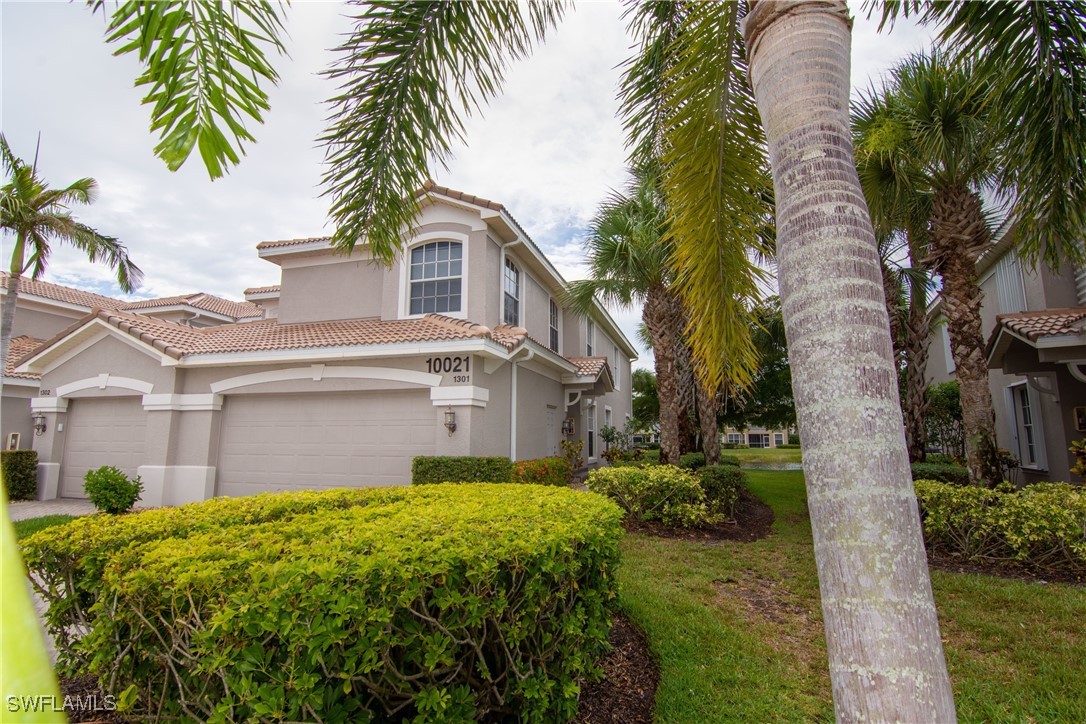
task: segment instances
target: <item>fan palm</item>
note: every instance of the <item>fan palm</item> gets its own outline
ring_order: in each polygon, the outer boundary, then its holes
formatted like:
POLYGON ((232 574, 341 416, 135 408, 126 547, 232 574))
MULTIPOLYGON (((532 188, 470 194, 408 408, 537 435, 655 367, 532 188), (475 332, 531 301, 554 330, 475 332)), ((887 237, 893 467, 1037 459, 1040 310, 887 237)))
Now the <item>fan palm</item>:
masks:
POLYGON ((685 407, 680 405, 677 372, 677 355, 681 342, 683 313, 680 301, 672 288, 674 279, 669 266, 673 245, 665 239, 667 217, 660 198, 656 174, 646 167, 636 173, 625 194, 613 193, 600 207, 590 225, 586 245, 589 278, 569 283, 564 302, 584 314, 592 313, 598 298, 621 306, 642 305, 642 318, 653 348, 660 410, 661 461, 678 465, 680 451, 680 414, 685 414, 685 407))
POLYGON ((142 272, 129 258, 125 247, 115 238, 103 235, 72 217, 70 207, 75 204, 89 204, 94 201, 97 185, 93 178, 82 178, 62 189, 52 189, 38 176, 35 168, 14 155, 4 136, 0 133, 0 157, 7 181, 0 191, 0 227, 5 235, 13 236, 6 290, 0 322, 0 360, 6 360, 13 328, 18 294, 23 275, 29 272, 32 279, 37 279, 45 272, 53 242, 67 243, 84 252, 91 262, 103 261, 116 272, 117 281, 122 290, 129 292, 137 287, 142 277, 142 272))

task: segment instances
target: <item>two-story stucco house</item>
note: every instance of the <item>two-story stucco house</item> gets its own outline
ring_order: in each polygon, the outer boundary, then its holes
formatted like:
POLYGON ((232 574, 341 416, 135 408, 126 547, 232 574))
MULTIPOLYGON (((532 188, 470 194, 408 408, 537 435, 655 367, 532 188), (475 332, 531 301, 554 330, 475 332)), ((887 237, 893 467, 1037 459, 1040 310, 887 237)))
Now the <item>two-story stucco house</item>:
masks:
POLYGON ((565 309, 557 299, 565 281, 502 205, 438 186, 426 186, 420 220, 391 269, 373 261, 364 243, 347 256, 334 251, 327 237, 264 242, 256 246, 260 257, 280 268, 280 284, 246 291, 246 310, 230 309, 217 318, 191 316, 190 297, 134 303, 127 309, 97 309, 17 362, 14 373, 40 376, 40 390, 32 409, 45 417, 45 431, 36 437, 42 498, 80 496, 86 470, 109 464, 142 477, 145 505, 164 505, 272 490, 409 483, 411 459, 419 455, 498 455, 520 460, 561 454, 561 439, 582 439, 588 465, 599 464, 601 426, 620 425, 631 415, 630 364, 637 352, 601 305, 587 319, 565 309))
MULTIPOLYGON (((1028 266, 1013 249, 1009 232, 977 262, 977 277, 983 293, 982 324, 987 343, 990 388, 996 416, 997 445, 1012 452, 1020 462, 1019 483, 1024 484, 1041 481, 1077 481, 1079 477, 1069 473, 1074 461, 1068 449, 1073 440, 1082 439, 1086 430, 1086 322, 1086 275, 1066 262, 1058 272, 1044 265, 1028 266)), ((935 322, 930 339, 927 372, 930 382, 941 382, 953 378, 954 364, 939 300, 931 307, 935 322)))

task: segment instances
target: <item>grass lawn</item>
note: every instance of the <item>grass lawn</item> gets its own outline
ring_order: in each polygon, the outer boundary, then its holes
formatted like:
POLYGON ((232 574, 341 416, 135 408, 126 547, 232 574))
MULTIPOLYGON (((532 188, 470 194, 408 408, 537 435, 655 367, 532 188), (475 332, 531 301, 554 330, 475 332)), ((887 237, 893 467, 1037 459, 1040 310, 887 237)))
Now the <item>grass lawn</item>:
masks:
POLYGON ((54 514, 13 522, 17 540, 22 539, 45 528, 66 523, 74 519, 75 516, 63 514, 54 514))
MULTIPOLYGON (((775 509, 774 535, 754 543, 699 543, 628 535, 623 544, 624 561, 620 573, 621 607, 645 632, 662 671, 656 699, 656 718, 660 722, 833 720, 833 713, 810 528, 801 472, 748 471, 751 490, 775 509)), ((1086 721, 1086 590, 1064 585, 1046 585, 981 576, 932 571, 932 579, 960 721, 1086 721)), ((727 451, 765 454, 765 450, 727 451)))
POLYGON ((769 448, 742 448, 738 449, 725 449, 721 451, 722 455, 736 456, 742 462, 775 463, 798 462, 802 461, 800 448, 789 449, 769 448))

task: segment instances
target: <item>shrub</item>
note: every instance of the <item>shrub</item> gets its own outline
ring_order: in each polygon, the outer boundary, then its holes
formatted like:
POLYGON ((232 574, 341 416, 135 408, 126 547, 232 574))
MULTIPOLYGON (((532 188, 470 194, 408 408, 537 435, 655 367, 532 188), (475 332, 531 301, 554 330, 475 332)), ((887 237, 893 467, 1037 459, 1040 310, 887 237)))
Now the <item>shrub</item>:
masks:
POLYGON ((123 513, 131 508, 139 498, 143 488, 139 475, 130 480, 121 470, 111 466, 103 466, 95 470, 88 471, 84 477, 84 489, 91 501, 98 510, 113 514, 123 513))
POLYGON ((645 450, 640 459, 647 465, 656 465, 660 464, 661 451, 658 446, 657 448, 645 450))
POLYGON ((789 443, 787 444, 776 445, 776 449, 800 449, 801 446, 797 443, 795 444, 789 443))
POLYGON ((1079 573, 1086 571, 1086 491, 1063 483, 1040 483, 1018 490, 1006 485, 993 490, 976 486, 961 486, 934 481, 920 480, 914 483, 923 520, 925 539, 929 546, 939 547, 967 557, 994 560, 1013 560, 1033 568, 1063 570, 1079 573))
POLYGON ((960 485, 969 485, 970 481, 967 467, 957 465, 925 462, 926 463, 913 463, 911 467, 913 480, 933 480, 960 485))
POLYGON ((569 461, 560 457, 549 457, 532 460, 520 461, 513 464, 512 482, 558 486, 565 486, 572 483, 573 469, 569 461))
POLYGON ((37 452, 33 450, 0 451, 0 468, 6 493, 10 500, 34 500, 37 496, 37 452))
POLYGON ((726 442, 721 444, 721 449, 747 449, 749 446, 743 443, 738 443, 726 442))
POLYGON ((801 443, 800 436, 796 433, 788 433, 788 445, 794 445, 799 446, 801 443))
POLYGON ((614 598, 621 511, 608 500, 570 490, 530 486, 479 484, 340 490, 223 499, 118 518, 96 516, 40 532, 26 541, 26 558, 37 589, 47 599, 50 629, 62 624, 73 604, 88 616, 85 636, 60 648, 62 661, 84 660, 92 673, 135 700, 131 715, 138 719, 324 720, 566 720, 575 712, 580 680, 599 674, 596 662, 607 646, 608 606, 614 598), (62 583, 70 577, 76 587, 70 593, 62 583))
POLYGON ((498 456, 490 457, 455 456, 419 456, 412 460, 412 485, 450 482, 455 483, 480 482, 505 483, 512 481, 513 471, 512 462, 507 458, 498 456))
POLYGON ((706 462, 704 453, 698 452, 691 452, 680 456, 679 466, 684 469, 693 471, 705 467, 706 462))
POLYGON ((580 470, 584 465, 585 462, 582 456, 584 441, 582 440, 573 441, 569 440, 562 440, 561 444, 563 455, 574 471, 580 470))
POLYGON ((609 497, 621 506, 631 518, 637 521, 647 521, 658 520, 666 525, 682 527, 696 527, 715 522, 716 518, 710 510, 706 502, 706 497, 697 477, 691 472, 669 465, 655 465, 643 468, 629 467, 609 467, 590 471, 587 481, 589 490, 609 497))
POLYGON ((745 487, 745 474, 737 467, 729 465, 705 466, 697 471, 701 486, 705 493, 707 504, 711 512, 724 515, 730 518, 734 516, 736 505, 745 487))
POLYGON ((719 465, 727 465, 735 467, 740 467, 741 465, 740 459, 736 456, 732 455, 721 455, 719 465))

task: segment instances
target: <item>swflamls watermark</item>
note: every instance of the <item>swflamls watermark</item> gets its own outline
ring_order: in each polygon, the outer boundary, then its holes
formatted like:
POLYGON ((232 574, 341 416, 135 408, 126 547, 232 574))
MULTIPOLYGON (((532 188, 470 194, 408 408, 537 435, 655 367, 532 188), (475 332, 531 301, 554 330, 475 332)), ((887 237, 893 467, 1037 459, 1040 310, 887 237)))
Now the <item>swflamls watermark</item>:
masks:
POLYGON ((59 696, 55 695, 8 695, 6 699, 6 711, 10 713, 72 712, 90 712, 113 711, 117 709, 116 698, 112 695, 89 694, 84 696, 74 695, 59 696))

